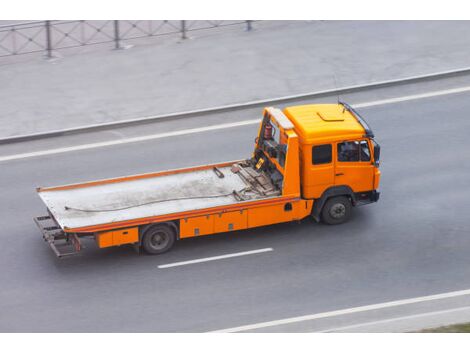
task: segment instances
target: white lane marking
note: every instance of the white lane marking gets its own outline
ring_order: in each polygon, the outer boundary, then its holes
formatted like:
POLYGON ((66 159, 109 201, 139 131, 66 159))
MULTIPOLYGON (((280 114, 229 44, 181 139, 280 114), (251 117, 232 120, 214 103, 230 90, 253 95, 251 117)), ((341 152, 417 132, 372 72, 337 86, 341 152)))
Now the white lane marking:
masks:
POLYGON ((251 120, 246 120, 232 123, 228 123, 197 128, 188 129, 137 137, 128 138, 119 140, 115 140, 74 146, 40 151, 6 156, 0 157, 0 162, 33 157, 49 155, 70 152, 117 145, 138 142, 183 135, 199 133, 216 130, 238 127, 242 126, 258 124, 261 119, 253 119, 251 120))
POLYGON ((419 94, 406 96, 381 100, 356 104, 351 104, 355 108, 361 108, 382 105, 390 104, 408 101, 421 99, 440 96, 447 95, 456 94, 470 91, 470 86, 465 87, 457 88, 419 94))
MULTIPOLYGON (((228 123, 203 127, 143 136, 110 141, 87 144, 40 151, 34 152, 10 155, 0 157, 0 162, 42 156, 57 154, 103 147, 139 142, 189 134, 199 133, 242 126, 258 124, 261 119, 251 119, 232 123, 228 123)), ((355 104, 350 104, 355 108, 361 108, 389 104, 420 99, 466 92, 470 91, 470 87, 463 87, 461 88, 451 89, 426 93, 370 102, 355 104)))
POLYGON ((273 249, 271 248, 266 248, 262 249, 255 250, 240 252, 217 256, 202 258, 198 259, 179 262, 161 265, 158 266, 160 269, 173 267, 193 264, 211 261, 224 259, 242 256, 256 254, 273 251, 273 249))
POLYGON ((390 323, 399 321, 408 320, 426 317, 439 315, 461 311, 469 310, 470 309, 469 305, 465 307, 462 307, 451 309, 437 311, 425 313, 404 316, 395 318, 379 320, 371 322, 366 323, 356 324, 339 327, 324 330, 316 331, 312 331, 315 333, 340 332, 348 330, 370 326, 390 323))
POLYGON ((247 325, 231 328, 218 330, 213 332, 221 333, 232 332, 239 332, 263 328, 308 321, 325 318, 355 313, 387 308, 437 300, 462 296, 466 295, 470 295, 470 289, 464 290, 456 291, 433 295, 411 298, 369 305, 350 308, 314 314, 265 322, 247 325))

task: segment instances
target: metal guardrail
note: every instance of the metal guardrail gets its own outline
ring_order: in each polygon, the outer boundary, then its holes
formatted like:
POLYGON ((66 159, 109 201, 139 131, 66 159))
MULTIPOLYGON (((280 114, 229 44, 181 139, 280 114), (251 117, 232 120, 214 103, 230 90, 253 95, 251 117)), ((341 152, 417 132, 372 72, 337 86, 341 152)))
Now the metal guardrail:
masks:
POLYGON ((47 58, 53 58, 53 51, 89 45, 108 43, 114 43, 114 49, 120 49, 125 47, 123 42, 139 38, 172 35, 178 35, 183 39, 187 39, 188 32, 237 25, 243 25, 248 31, 252 29, 252 20, 212 21, 163 20, 159 21, 147 20, 136 21, 122 20, 88 21, 89 20, 57 21, 43 21, 27 22, 0 26, 0 57, 33 53, 38 52, 44 52, 47 58))

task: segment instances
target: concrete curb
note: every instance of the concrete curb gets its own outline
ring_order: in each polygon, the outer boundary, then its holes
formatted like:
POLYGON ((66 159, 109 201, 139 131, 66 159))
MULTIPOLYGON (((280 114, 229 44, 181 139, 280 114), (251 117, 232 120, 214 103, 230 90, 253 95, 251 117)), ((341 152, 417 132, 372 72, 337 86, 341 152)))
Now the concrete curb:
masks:
POLYGON ((311 98, 315 98, 363 91, 367 90, 420 82, 424 81, 441 79, 470 73, 470 67, 463 68, 422 75, 417 75, 399 79, 381 81, 365 84, 348 86, 336 89, 332 89, 287 96, 251 101, 243 103, 225 105, 216 107, 193 110, 174 113, 157 115, 111 122, 105 123, 82 126, 66 129, 56 130, 38 133, 0 138, 0 144, 7 144, 34 140, 73 134, 110 129, 113 128, 126 127, 160 121, 173 120, 210 114, 247 109, 274 103, 283 103, 311 98))

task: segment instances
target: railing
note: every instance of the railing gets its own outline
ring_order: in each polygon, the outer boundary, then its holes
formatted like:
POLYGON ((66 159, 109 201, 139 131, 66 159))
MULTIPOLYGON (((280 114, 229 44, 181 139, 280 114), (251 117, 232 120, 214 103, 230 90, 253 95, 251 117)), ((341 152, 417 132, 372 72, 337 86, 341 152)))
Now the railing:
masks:
POLYGON ((118 50, 124 47, 123 42, 139 38, 172 35, 178 35, 183 39, 187 39, 188 32, 237 25, 243 25, 248 31, 252 29, 252 21, 248 20, 240 21, 186 21, 168 20, 154 21, 148 20, 140 21, 118 20, 96 21, 76 20, 74 21, 39 21, 5 25, 0 26, 0 57, 40 52, 44 52, 47 58, 53 58, 53 51, 89 45, 108 43, 114 43, 113 47, 118 50))

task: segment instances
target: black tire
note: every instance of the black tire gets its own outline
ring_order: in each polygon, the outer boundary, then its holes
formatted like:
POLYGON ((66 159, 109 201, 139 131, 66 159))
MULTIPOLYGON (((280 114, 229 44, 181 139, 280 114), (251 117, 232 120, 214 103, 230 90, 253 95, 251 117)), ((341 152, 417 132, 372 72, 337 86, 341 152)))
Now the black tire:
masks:
POLYGON ((149 227, 144 231, 142 239, 142 246, 145 252, 149 254, 160 254, 166 252, 172 248, 176 239, 176 233, 174 229, 170 226, 163 224, 157 224, 149 227))
POLYGON ((352 206, 349 198, 344 196, 340 196, 336 197, 333 197, 327 200, 323 208, 321 213, 321 217, 323 222, 329 225, 334 225, 341 224, 349 220, 351 214, 351 210, 352 206))

